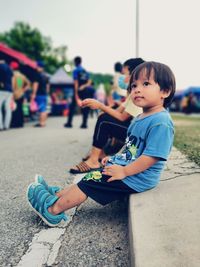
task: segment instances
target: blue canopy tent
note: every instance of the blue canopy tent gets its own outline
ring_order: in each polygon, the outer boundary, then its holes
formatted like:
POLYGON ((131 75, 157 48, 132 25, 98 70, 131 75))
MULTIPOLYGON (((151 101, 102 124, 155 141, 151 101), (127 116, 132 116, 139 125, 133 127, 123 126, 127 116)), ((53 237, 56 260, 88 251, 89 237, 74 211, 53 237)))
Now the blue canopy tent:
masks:
POLYGON ((184 90, 184 95, 186 95, 190 93, 192 93, 196 95, 199 95, 200 97, 200 87, 188 87, 188 88, 184 90))
POLYGON ((171 112, 172 111, 176 111, 180 112, 182 111, 182 107, 181 107, 183 99, 186 97, 190 96, 190 98, 193 98, 193 103, 190 103, 190 112, 200 112, 200 87, 191 86, 183 90, 179 90, 175 92, 174 98, 170 107, 171 112))

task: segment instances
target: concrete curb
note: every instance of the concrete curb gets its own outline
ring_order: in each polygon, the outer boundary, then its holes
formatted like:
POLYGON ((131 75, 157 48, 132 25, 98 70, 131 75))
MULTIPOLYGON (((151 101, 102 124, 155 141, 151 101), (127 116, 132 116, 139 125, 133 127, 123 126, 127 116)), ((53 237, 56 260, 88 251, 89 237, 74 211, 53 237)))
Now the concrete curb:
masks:
POLYGON ((163 173, 159 186, 152 190, 139 194, 130 196, 129 203, 129 234, 130 244, 131 266, 140 267, 196 267, 200 266, 200 248, 199 244, 200 236, 200 210, 197 204, 200 198, 200 168, 189 160, 173 147, 173 149, 165 170, 163 173))

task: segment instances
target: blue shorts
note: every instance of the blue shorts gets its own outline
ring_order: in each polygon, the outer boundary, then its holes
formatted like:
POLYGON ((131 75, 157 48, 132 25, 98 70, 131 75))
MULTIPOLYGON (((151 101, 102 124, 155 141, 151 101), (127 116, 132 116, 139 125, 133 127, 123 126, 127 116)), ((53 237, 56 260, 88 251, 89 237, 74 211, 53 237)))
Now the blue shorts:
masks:
POLYGON ((35 100, 38 106, 38 111, 41 112, 45 112, 47 109, 47 96, 45 95, 40 95, 36 96, 35 100))

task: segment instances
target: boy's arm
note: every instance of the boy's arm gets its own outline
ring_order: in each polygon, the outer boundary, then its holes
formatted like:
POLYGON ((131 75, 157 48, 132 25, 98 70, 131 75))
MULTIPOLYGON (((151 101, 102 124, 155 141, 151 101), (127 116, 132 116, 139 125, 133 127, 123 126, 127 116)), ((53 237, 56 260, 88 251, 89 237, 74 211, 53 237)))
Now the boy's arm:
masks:
POLYGON ((130 164, 126 166, 114 165, 110 166, 106 166, 103 171, 103 175, 104 174, 111 176, 112 177, 108 179, 108 183, 109 182, 116 180, 121 180, 128 176, 134 175, 142 172, 150 167, 156 163, 159 159, 160 158, 150 157, 152 156, 141 155, 139 158, 130 164))
POLYGON ((148 137, 146 140, 146 145, 143 151, 144 154, 140 156, 133 162, 126 166, 113 165, 111 166, 106 166, 103 173, 108 175, 112 177, 107 181, 121 180, 128 176, 131 176, 142 172, 148 169, 158 161, 162 159, 166 161, 170 151, 173 143, 174 129, 168 125, 164 123, 159 123, 152 127, 148 133, 148 137), (156 156, 149 156, 154 155, 156 156), (163 142, 160 141, 163 140, 163 142))

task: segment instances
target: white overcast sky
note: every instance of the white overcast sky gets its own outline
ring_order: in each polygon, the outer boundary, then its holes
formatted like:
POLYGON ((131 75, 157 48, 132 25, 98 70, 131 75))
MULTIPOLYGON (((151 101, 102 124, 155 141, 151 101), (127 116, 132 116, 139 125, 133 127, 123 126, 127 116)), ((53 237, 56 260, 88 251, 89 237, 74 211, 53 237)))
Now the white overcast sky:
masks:
MULTIPOLYGON (((116 61, 124 61, 129 58, 136 56, 135 51, 135 0, 0 0, 0 33, 10 29, 15 21, 22 21, 27 22, 33 27, 37 27, 44 35, 52 38, 54 46, 67 45, 68 49, 67 56, 71 59, 78 55, 82 56, 83 60, 83 64, 89 71, 105 73, 113 73, 113 66, 116 61)), ((200 86, 200 34, 199 30, 200 22, 200 0, 139 0, 139 56, 146 60, 152 60, 161 62, 169 65, 174 72, 176 77, 178 89, 183 89, 189 86, 200 86)))

